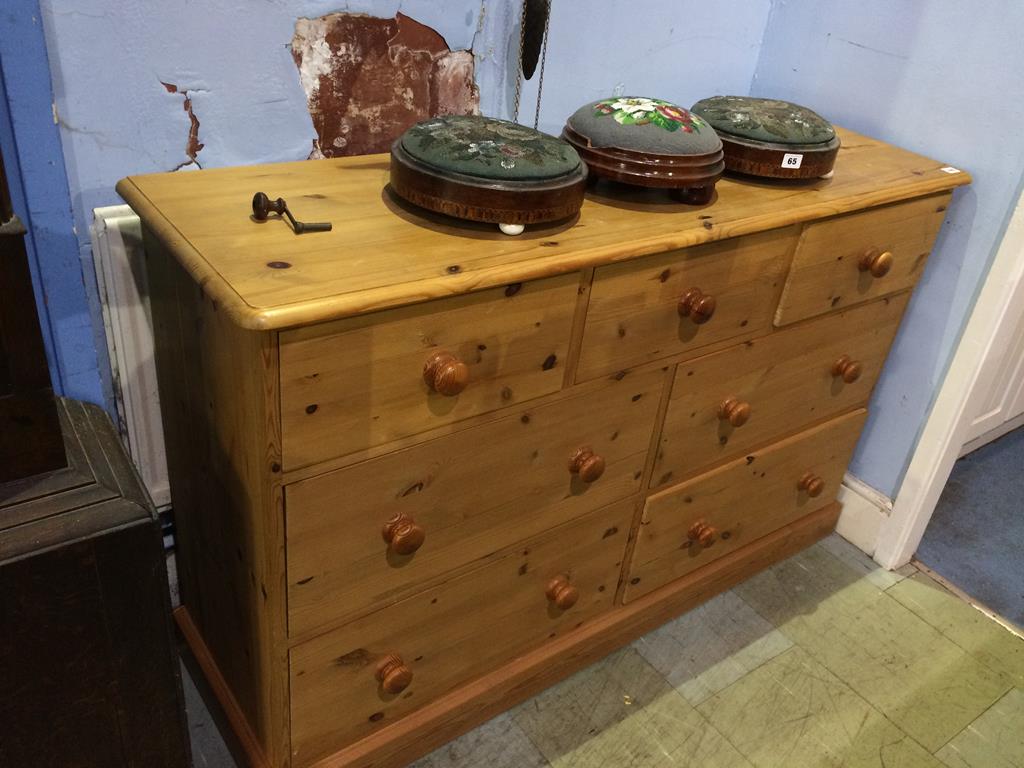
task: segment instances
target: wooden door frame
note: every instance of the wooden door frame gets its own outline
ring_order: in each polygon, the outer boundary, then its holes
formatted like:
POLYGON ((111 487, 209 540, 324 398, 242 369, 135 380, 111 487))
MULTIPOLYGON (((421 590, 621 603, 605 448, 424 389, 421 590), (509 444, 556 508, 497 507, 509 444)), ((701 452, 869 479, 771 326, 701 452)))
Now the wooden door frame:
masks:
POLYGON ((949 368, 923 428, 907 471, 894 499, 891 513, 882 520, 873 557, 883 567, 895 569, 909 562, 918 547, 966 438, 972 421, 988 392, 998 371, 999 355, 1013 329, 1015 318, 1024 311, 1024 195, 1023 191, 1018 197, 1013 213, 954 353, 949 368))

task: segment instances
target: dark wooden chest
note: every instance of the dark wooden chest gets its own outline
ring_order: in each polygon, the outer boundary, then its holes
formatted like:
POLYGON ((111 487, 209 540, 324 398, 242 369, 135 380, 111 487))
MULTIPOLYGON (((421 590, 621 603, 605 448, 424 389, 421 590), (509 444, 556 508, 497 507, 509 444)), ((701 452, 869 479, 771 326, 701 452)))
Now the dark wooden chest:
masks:
POLYGON ((27 768, 181 768, 190 764, 177 655, 173 646, 165 563, 156 513, 107 416, 96 406, 59 398, 57 405, 68 466, 0 485, 0 765, 27 768))

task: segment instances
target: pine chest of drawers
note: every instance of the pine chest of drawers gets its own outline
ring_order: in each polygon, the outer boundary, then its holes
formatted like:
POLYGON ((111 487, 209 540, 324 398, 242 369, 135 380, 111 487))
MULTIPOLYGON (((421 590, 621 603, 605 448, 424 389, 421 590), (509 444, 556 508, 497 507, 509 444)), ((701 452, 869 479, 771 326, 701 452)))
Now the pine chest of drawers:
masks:
POLYGON ((970 180, 934 161, 843 131, 834 180, 794 185, 723 180, 712 205, 698 208, 669 203, 654 193, 624 189, 591 193, 577 222, 530 230, 519 238, 412 210, 387 191, 387 161, 379 156, 128 178, 117 187, 143 220, 172 492, 178 521, 182 627, 255 766, 399 766, 833 530, 839 510, 835 494, 864 422, 869 396, 941 224, 953 188, 970 180), (283 196, 301 219, 333 221, 333 232, 295 236, 283 221, 254 222, 248 208, 256 190, 283 196))

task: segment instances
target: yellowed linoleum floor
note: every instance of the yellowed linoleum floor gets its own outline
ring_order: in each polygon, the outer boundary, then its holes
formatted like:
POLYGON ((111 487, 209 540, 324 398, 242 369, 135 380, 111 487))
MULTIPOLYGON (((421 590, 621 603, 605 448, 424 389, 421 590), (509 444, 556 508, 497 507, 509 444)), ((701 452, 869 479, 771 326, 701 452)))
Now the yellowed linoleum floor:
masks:
POLYGON ((415 763, 414 768, 657 768, 662 766, 706 768, 799 768, 815 766, 882 767, 1024 768, 1024 642, 910 565, 896 574, 884 571, 836 535, 753 578, 415 763))

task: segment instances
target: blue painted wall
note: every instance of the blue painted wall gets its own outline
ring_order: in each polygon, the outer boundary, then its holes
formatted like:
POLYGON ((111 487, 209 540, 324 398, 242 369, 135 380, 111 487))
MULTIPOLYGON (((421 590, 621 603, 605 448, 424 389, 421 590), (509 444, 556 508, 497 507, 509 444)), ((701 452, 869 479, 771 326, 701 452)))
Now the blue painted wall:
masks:
MULTIPOLYGON (((189 161, 184 151, 189 127, 181 93, 168 93, 162 81, 189 92, 203 147, 198 159, 203 167, 301 159, 308 155, 315 135, 289 47, 296 18, 343 10, 391 18, 398 10, 438 30, 452 48, 473 48, 483 113, 509 117, 512 105, 514 60, 518 52, 518 0, 350 0, 305 0, 289 3, 230 0, 216 3, 191 3, 180 0, 40 0, 49 52, 56 114, 62 139, 81 266, 74 269, 77 291, 62 292, 54 312, 57 347, 73 329, 77 368, 106 367, 100 331, 88 232, 92 208, 120 202, 113 185, 128 174, 171 170, 189 161)), ((695 0, 637 3, 624 0, 605 0, 597 13, 593 4, 566 0, 554 4, 541 127, 559 131, 565 116, 585 101, 612 94, 617 85, 629 92, 663 95, 687 103, 713 91, 745 92, 752 78, 771 0, 742 0, 725 8, 695 0)), ((532 123, 537 78, 524 86, 522 117, 532 123)), ((86 399, 102 400, 97 386, 75 392, 86 399)), ((26 7, 37 0, 15 0, 15 5, 26 7)))
POLYGON ((0 65, 4 77, 0 89, 0 146, 4 152, 15 211, 30 230, 26 242, 52 381, 56 392, 75 398, 101 403, 106 401, 103 373, 109 370, 95 296, 89 289, 96 282, 83 275, 80 243, 74 229, 60 135, 53 119, 51 82, 41 19, 36 0, 5 0, 0 15, 0 65))
MULTIPOLYGON (((896 490, 969 309, 1009 213, 1024 172, 1024 142, 1017 133, 1024 116, 1024 51, 1017 30, 1024 28, 1024 6, 1011 0, 974 4, 871 0, 853 6, 836 0, 741 0, 727 5, 692 1, 560 0, 554 4, 540 127, 553 132, 580 103, 616 92, 655 94, 686 104, 711 93, 769 94, 810 104, 836 122, 968 169, 976 184, 956 195, 944 230, 875 396, 874 412, 851 468, 865 480, 890 496, 896 490)), ((63 244, 49 269, 39 268, 53 331, 51 361, 76 396, 101 401, 100 373, 106 370, 87 232, 92 207, 120 202, 112 187, 127 174, 174 169, 188 160, 184 152, 189 125, 180 94, 168 94, 161 81, 189 90, 204 146, 198 158, 203 167, 296 159, 307 156, 315 135, 289 48, 296 18, 344 9, 391 17, 399 9, 442 33, 451 47, 474 49, 483 112, 505 117, 511 114, 518 0, 385 0, 189 3, 184 0, 42 0, 42 18, 77 239, 52 208, 61 209, 60 195, 51 195, 51 220, 44 231, 63 244)), ((4 13, 17 23, 0 27, 0 52, 39 35, 39 20, 28 12, 37 0, 6 0, 4 13)), ((35 73, 33 122, 21 129, 25 136, 54 134, 40 52, 24 59, 35 73)), ((533 122, 537 78, 524 85, 520 119, 533 122)), ((59 189, 52 164, 38 173, 59 189)), ((30 168, 27 188, 37 184, 30 168)))
MULTIPOLYGON (((602 0, 588 3, 577 0, 555 0, 551 17, 549 53, 541 102, 540 129, 559 134, 567 116, 586 102, 611 96, 617 87, 626 95, 655 96, 687 106, 713 93, 747 93, 754 71, 771 6, 770 0, 742 0, 725 4, 679 0, 642 1, 632 0, 602 0)), ((535 112, 538 76, 525 85, 519 121, 532 125, 535 112)))
POLYGON ((839 0, 775 0, 751 89, 753 95, 773 96, 809 104, 835 122, 970 171, 975 183, 955 194, 946 223, 910 308, 872 403, 873 410, 850 470, 886 495, 895 495, 969 312, 1014 205, 1024 172, 1024 42, 1024 4, 1013 0, 993 0, 983 3, 869 0, 853 4, 839 0))

